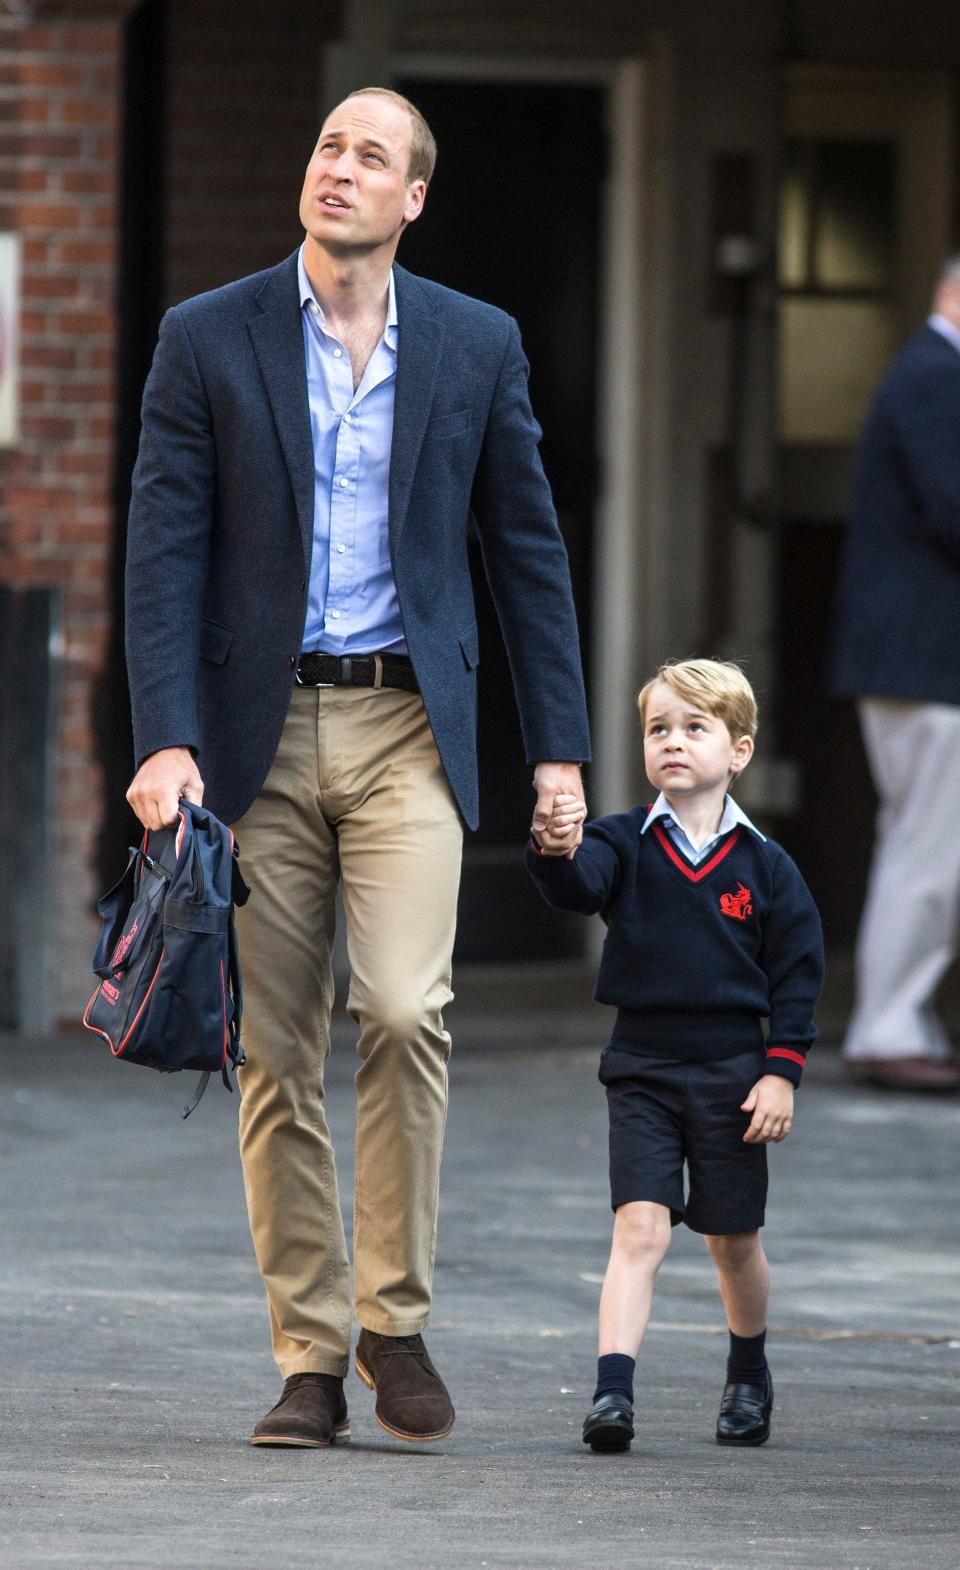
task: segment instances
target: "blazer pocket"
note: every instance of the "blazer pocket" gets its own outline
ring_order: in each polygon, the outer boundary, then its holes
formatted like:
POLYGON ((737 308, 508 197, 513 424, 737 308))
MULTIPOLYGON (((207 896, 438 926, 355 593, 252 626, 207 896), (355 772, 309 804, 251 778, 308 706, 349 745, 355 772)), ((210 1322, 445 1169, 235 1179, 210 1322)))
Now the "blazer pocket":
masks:
POLYGON ((211 664, 221 665, 225 663, 234 637, 233 630, 211 620, 204 618, 201 623, 200 644, 200 657, 211 664))
POLYGON ((468 431, 471 425, 471 412, 468 408, 434 418, 430 421, 427 429, 426 438, 428 442, 441 441, 451 439, 468 431))
POLYGON ((477 668, 479 661, 479 648, 477 627, 473 627, 460 634, 458 640, 466 666, 471 670, 477 668))

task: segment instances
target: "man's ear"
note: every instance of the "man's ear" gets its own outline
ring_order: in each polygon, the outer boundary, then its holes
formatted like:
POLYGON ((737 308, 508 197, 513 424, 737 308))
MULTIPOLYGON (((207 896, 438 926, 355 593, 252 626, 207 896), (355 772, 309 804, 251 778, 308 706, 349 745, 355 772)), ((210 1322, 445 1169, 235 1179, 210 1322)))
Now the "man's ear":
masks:
POLYGON ((736 740, 731 761, 731 771, 736 776, 745 769, 754 753, 754 741, 749 735, 743 735, 736 740))

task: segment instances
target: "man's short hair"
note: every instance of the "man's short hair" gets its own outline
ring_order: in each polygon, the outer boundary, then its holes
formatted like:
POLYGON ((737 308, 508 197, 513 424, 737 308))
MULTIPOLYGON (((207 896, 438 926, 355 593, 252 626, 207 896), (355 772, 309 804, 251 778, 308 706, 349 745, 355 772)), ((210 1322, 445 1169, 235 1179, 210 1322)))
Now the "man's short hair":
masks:
POLYGON ((352 91, 344 102, 358 96, 377 96, 388 99, 406 111, 411 121, 411 136, 410 157, 407 174, 407 184, 422 180, 428 185, 434 172, 437 155, 437 145, 433 134, 423 115, 411 101, 404 96, 392 90, 380 87, 366 87, 352 91))
POLYGON ((756 735, 758 720, 756 699, 751 685, 742 669, 736 663, 711 659, 689 659, 681 661, 669 661, 659 667, 655 675, 644 686, 636 699, 642 722, 645 727, 647 703, 657 681, 666 681, 685 702, 723 720, 734 741, 745 734, 752 738, 756 735))

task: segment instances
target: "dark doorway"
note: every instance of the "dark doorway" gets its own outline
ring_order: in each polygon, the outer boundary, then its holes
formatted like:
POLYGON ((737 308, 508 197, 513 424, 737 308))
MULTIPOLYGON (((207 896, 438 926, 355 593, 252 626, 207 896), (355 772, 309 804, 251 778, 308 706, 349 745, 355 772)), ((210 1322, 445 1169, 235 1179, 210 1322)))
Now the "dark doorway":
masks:
MULTIPOLYGON (((423 111, 440 144, 438 166, 424 215, 403 238, 398 259, 410 270, 501 307, 518 319, 530 368, 532 405, 544 432, 541 450, 570 558, 583 651, 590 650, 590 607, 594 509, 598 486, 596 435, 596 369, 604 143, 602 90, 595 86, 417 80, 397 84, 423 111)), ((476 542, 472 554, 480 633, 479 733, 481 828, 466 844, 457 957, 468 960, 552 959, 582 953, 582 923, 549 912, 529 885, 521 860, 532 807, 531 768, 524 759, 509 671, 476 542)))
POLYGON ((783 527, 777 612, 781 668, 778 742, 785 756, 798 760, 802 771, 803 787, 799 813, 775 831, 802 869, 821 912, 828 947, 851 948, 855 938, 865 893, 871 852, 876 801, 853 704, 831 702, 827 695, 833 593, 843 535, 843 523, 796 522, 783 527))

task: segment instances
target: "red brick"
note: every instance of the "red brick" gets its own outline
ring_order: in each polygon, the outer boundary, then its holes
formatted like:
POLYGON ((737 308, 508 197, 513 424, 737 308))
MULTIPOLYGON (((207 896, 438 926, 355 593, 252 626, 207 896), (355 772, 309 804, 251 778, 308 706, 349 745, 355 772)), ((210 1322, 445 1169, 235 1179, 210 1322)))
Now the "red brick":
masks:
POLYGON ((68 265, 75 264, 81 265, 88 264, 111 265, 117 261, 117 247, 115 243, 107 241, 78 241, 65 241, 60 249, 63 262, 68 265))
POLYGON ((34 228, 58 230, 62 228, 76 229, 80 224, 80 211, 75 204, 57 203, 31 203, 23 203, 20 212, 20 228, 25 229, 34 228))
POLYGON ((114 100, 97 96, 61 100, 57 106, 58 123, 65 125, 77 125, 109 127, 115 123, 117 118, 117 107, 114 100))
POLYGON ((50 104, 46 98, 22 98, 20 105, 20 116, 23 124, 34 126, 48 124, 50 119, 50 104))
POLYGON ((61 441, 72 441, 76 435, 76 422, 70 418, 50 415, 38 416, 28 416, 24 415, 21 422, 23 436, 28 439, 45 439, 61 441))
POLYGON ((37 62, 26 60, 20 65, 21 79, 26 87, 81 89, 86 85, 86 70, 82 65, 57 63, 37 62))
POLYGON ((61 175, 62 188, 65 193, 110 195, 115 193, 117 185, 117 175, 112 171, 99 169, 85 168, 77 170, 65 170, 61 175))
POLYGON ((66 346, 38 344, 31 347, 29 353, 29 365, 32 372, 42 369, 59 370, 72 370, 77 367, 78 355, 76 349, 66 346))
POLYGON ((25 273, 21 283, 23 298, 74 299, 79 291, 79 282, 74 278, 63 276, 45 276, 34 273, 25 273))
POLYGON ((51 323, 52 330, 69 335, 76 334, 104 334, 113 333, 116 328, 116 314, 110 310, 85 310, 77 309, 55 313, 51 323))
MULTIPOLYGON (((47 135, 34 131, 17 138, 17 152, 26 158, 61 159, 82 158, 84 151, 82 135, 55 131, 47 135)), ((0 141, 0 151, 4 143, 0 141)))

